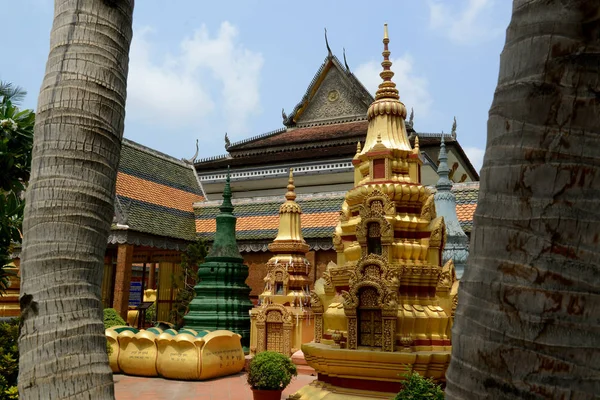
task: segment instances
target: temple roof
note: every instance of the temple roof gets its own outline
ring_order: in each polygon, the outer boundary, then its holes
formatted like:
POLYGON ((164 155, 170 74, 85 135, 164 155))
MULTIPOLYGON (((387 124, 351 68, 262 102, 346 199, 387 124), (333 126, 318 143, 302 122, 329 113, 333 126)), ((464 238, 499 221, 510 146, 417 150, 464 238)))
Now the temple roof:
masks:
MULTIPOLYGON (((269 196, 269 197, 246 199, 232 199, 235 209, 234 213, 238 219, 236 235, 239 244, 244 241, 270 241, 278 234, 279 210, 281 203, 281 196, 269 196)), ((331 192, 327 193, 298 195, 296 201, 302 208, 303 213, 301 217, 302 233, 307 242, 317 239, 324 239, 331 240, 334 229, 338 221, 339 214, 346 192, 331 192)), ((479 182, 455 184, 452 190, 456 197, 456 209, 460 224, 465 232, 470 232, 472 227, 472 220, 476 205, 479 187, 479 182)), ((196 217, 196 227, 198 236, 212 241, 216 227, 214 219, 219 212, 220 201, 210 201, 193 204, 196 217)), ((266 246, 262 246, 260 250, 266 250, 266 246)), ((436 188, 430 188, 434 193, 436 188)))
MULTIPOLYGON (((281 128, 233 143, 226 147, 228 153, 199 160, 195 163, 196 170, 201 173, 219 169, 253 166, 283 162, 321 159, 328 158, 352 158, 356 152, 356 142, 365 142, 368 127, 367 112, 374 98, 344 63, 343 65, 336 56, 329 53, 308 86, 302 98, 289 115, 282 112, 283 124, 281 128)), ((440 143, 441 133, 417 133, 413 128, 413 112, 406 122, 406 130, 412 145, 414 145, 414 136, 418 134, 421 148, 427 152, 432 160, 436 160, 440 143)), ((455 148, 457 153, 464 161, 464 166, 470 173, 472 181, 480 177, 453 134, 447 141, 448 148, 455 148)))
MULTIPOLYGON (((203 200, 203 192, 192 166, 174 158, 129 140, 123 139, 120 162, 117 177, 115 208, 115 217, 111 230, 110 243, 131 243, 126 234, 131 238, 136 237, 132 232, 144 234, 145 245, 152 242, 151 236, 188 241, 195 240, 193 203, 203 200)), ((141 244, 138 240, 131 244, 141 244)))

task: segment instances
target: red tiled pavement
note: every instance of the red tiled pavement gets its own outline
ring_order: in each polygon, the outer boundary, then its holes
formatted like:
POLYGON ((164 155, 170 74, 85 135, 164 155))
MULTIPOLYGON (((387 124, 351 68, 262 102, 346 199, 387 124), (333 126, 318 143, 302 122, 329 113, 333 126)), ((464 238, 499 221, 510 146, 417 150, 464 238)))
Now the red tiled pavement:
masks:
MULTIPOLYGON (((119 374, 114 374, 116 400, 138 400, 142 399, 163 400, 252 400, 252 392, 246 381, 245 372, 234 375, 205 381, 180 381, 157 378, 149 378, 130 376, 119 374)), ((302 387, 313 381, 317 377, 306 375, 297 375, 283 393, 282 398, 287 400, 287 396, 294 393, 302 387)))

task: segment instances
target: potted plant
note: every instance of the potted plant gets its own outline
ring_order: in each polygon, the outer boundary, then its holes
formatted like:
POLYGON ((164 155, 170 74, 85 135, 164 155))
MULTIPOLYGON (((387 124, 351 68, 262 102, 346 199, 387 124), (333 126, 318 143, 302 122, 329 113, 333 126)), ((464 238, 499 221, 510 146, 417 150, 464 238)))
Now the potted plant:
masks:
POLYGON ((283 391, 289 384, 292 378, 297 376, 297 369, 290 358, 277 352, 269 351, 265 351, 256 355, 249 364, 247 374, 247 382, 252 388, 254 400, 280 400, 283 391))

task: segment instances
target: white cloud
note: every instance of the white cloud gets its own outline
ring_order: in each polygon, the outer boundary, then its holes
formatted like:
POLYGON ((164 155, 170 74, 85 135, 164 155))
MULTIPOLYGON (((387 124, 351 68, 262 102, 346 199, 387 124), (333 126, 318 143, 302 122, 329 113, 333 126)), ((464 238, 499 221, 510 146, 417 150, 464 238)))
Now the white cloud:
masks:
POLYGON ((479 172, 481 168, 482 165, 485 152, 485 149, 483 149, 475 147, 465 147, 464 150, 475 169, 475 170, 479 172))
MULTIPOLYGON (((418 75, 413 71, 414 61, 411 55, 406 53, 403 57, 392 59, 392 70, 395 74, 392 79, 396 84, 399 91, 401 101, 404 103, 410 114, 410 107, 414 108, 416 114, 420 116, 425 116, 429 115, 432 99, 428 89, 428 80, 424 77, 418 75)), ((375 94, 378 86, 382 81, 378 74, 382 71, 381 63, 374 61, 370 61, 362 64, 355 70, 355 75, 372 94, 375 94)))
MULTIPOLYGON (((429 24, 431 29, 438 31, 449 38, 454 43, 463 45, 476 44, 486 41, 495 37, 502 33, 502 29, 493 27, 494 23, 493 7, 495 0, 463 0, 464 6, 461 11, 449 5, 450 2, 443 2, 440 0, 427 0, 430 13, 430 20, 429 24)), ((456 6, 456 1, 450 3, 456 6)))
POLYGON ((177 54, 163 54, 161 62, 155 62, 156 57, 152 57, 151 28, 143 28, 136 31, 130 53, 130 68, 128 82, 128 112, 133 119, 166 127, 193 125, 198 126, 199 120, 220 111, 228 124, 227 129, 235 134, 243 129, 249 116, 260 112, 259 77, 263 63, 262 54, 247 49, 238 41, 238 30, 228 22, 223 22, 216 36, 211 37, 206 26, 202 26, 191 36, 181 41, 177 54))

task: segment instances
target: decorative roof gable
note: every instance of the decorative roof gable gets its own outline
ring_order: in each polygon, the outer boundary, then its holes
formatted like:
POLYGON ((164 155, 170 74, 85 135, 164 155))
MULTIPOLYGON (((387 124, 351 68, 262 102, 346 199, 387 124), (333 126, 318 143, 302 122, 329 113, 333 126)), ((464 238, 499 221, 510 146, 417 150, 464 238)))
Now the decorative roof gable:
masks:
POLYGON ((307 89, 306 93, 290 115, 283 123, 287 126, 309 126, 325 124, 335 122, 344 122, 365 119, 368 107, 373 100, 372 96, 348 68, 342 67, 336 56, 328 55, 307 89))

